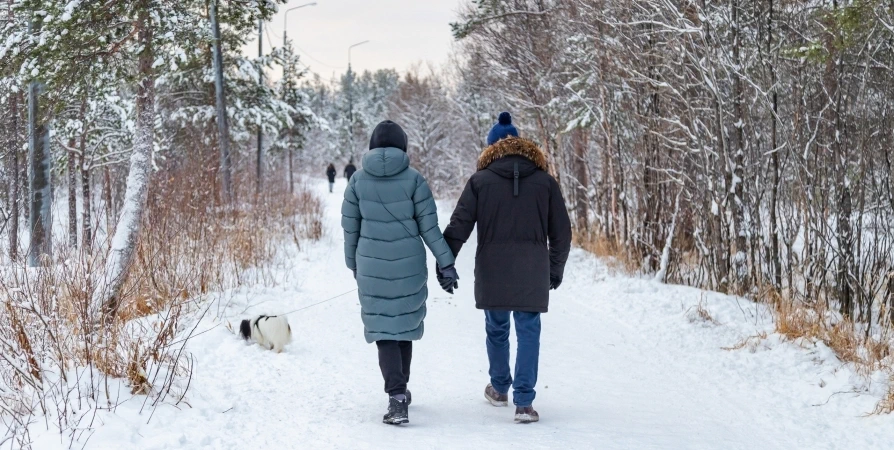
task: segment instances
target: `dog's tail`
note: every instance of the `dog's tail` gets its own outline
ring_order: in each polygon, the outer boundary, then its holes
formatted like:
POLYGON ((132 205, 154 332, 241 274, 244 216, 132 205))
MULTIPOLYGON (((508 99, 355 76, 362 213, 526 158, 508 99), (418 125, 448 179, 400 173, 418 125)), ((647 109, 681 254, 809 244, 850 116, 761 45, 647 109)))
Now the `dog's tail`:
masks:
POLYGON ((240 329, 240 334, 244 340, 249 340, 251 337, 251 325, 250 320, 241 320, 240 329))

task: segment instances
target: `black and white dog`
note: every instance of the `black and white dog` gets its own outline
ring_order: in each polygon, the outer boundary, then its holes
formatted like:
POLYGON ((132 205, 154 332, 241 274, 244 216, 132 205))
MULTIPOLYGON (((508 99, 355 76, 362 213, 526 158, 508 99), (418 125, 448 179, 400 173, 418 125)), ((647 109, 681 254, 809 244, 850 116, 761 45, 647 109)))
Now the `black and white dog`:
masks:
POLYGON ((253 319, 242 320, 240 327, 240 335, 246 340, 253 340, 263 347, 274 351, 279 354, 291 340, 291 331, 290 326, 285 316, 274 316, 260 315, 253 319))

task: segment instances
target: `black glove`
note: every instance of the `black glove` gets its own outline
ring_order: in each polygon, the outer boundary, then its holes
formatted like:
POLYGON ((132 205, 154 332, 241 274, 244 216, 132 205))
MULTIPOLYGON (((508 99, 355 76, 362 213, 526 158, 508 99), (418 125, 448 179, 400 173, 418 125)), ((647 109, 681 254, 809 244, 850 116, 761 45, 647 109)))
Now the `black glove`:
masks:
POLYGON ((357 269, 355 268, 356 269, 352 269, 353 274, 355 281, 357 278, 357 269))
POLYGON ((550 290, 554 290, 558 288, 561 285, 562 281, 562 276, 550 275, 550 290))
POLYGON ((458 289, 458 282, 459 276, 453 264, 444 268, 436 267, 437 278, 440 285, 447 293, 454 294, 454 289, 458 289))

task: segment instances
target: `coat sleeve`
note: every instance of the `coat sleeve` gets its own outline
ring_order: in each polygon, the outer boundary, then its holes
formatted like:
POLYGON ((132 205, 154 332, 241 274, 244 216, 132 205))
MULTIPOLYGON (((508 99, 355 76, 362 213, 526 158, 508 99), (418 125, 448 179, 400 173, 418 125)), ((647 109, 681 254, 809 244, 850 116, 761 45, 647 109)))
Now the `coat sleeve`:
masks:
POLYGON ((437 210, 436 204, 431 191, 425 179, 419 174, 413 196, 414 208, 414 217, 416 221, 421 235, 425 243, 436 258, 437 262, 440 267, 446 267, 454 264, 454 257, 449 248, 439 228, 437 210))
POLYGON ((362 216, 359 205, 359 199, 356 194, 354 181, 351 181, 345 191, 342 207, 342 226, 344 233, 344 245, 345 261, 348 268, 352 270, 356 270, 356 254, 360 233, 362 216))
POLYGON ((474 188, 472 179, 470 178, 463 191, 453 213, 449 224, 444 232, 444 236, 451 251, 455 258, 470 236, 477 220, 477 193, 474 188))
POLYGON ((568 258, 570 251, 572 236, 571 226, 566 205, 559 186, 555 179, 551 179, 548 220, 548 231, 550 262, 550 275, 561 278, 564 273, 564 268, 568 258))

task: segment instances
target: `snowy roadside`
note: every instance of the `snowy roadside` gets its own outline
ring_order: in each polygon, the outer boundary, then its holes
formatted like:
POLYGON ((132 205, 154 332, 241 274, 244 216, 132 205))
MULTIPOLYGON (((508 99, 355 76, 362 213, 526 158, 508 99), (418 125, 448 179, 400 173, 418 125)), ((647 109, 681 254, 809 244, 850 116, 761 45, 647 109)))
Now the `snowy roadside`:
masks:
MULTIPOLYGON (((784 342, 774 334, 771 316, 763 306, 730 296, 608 273, 605 263, 580 250, 573 250, 564 286, 552 296, 550 313, 545 315, 537 405, 543 421, 531 426, 514 426, 510 410, 488 406, 480 395, 488 380, 482 314, 475 309, 472 289, 474 252, 463 252, 458 262, 461 290, 454 296, 432 291, 425 335, 414 351, 410 424, 399 429, 380 424, 385 404, 374 348, 364 342, 356 296, 348 295, 290 315, 295 341, 280 356, 242 342, 225 326, 251 314, 275 314, 300 308, 352 290, 355 285, 343 263, 339 222, 340 194, 328 194, 322 181, 316 189, 325 200, 325 236, 316 244, 283 248, 279 262, 259 279, 262 283, 225 292, 196 326, 197 335, 187 345, 197 362, 189 391, 181 405, 161 404, 152 416, 141 409, 145 396, 124 401, 114 413, 99 412, 96 431, 74 445, 89 448, 384 448, 479 448, 483 446, 542 448, 884 448, 894 430, 889 416, 868 416, 884 389, 883 379, 867 383, 821 344, 784 342), (766 332, 767 339, 747 339, 766 332), (741 349, 724 350, 745 342, 741 349)), ((38 423, 34 426, 35 448, 61 448, 68 443, 38 423)), ((450 205, 440 204, 442 225, 447 223, 450 205)))

